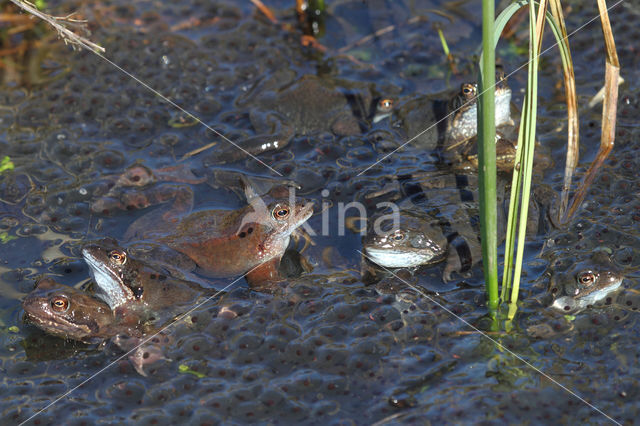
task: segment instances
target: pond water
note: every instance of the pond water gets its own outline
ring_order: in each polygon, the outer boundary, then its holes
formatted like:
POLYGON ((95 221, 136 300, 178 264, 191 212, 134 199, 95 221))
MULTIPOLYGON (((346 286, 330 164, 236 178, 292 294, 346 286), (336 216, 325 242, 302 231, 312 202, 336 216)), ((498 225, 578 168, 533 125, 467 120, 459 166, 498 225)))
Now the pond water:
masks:
MULTIPOLYGON (((470 276, 442 283, 442 265, 422 269, 410 279, 426 292, 403 301, 361 281, 361 236, 348 230, 340 236, 338 204, 358 201, 390 182, 392 176, 433 169, 436 161, 428 152, 410 144, 382 159, 405 141, 394 116, 372 123, 323 96, 358 94, 366 109, 375 98, 393 98, 400 106, 422 95, 434 96, 474 80, 473 61, 481 36, 479 4, 439 2, 330 2, 319 49, 302 46, 291 1, 269 1, 281 23, 271 24, 248 2, 125 2, 119 0, 84 6, 79 2, 46 2, 56 16, 80 7, 91 23, 91 39, 106 48, 107 61, 87 51, 72 51, 54 39, 43 41, 18 75, 6 67, 0 94, 0 157, 9 156, 16 168, 0 175, 0 369, 2 376, 0 414, 8 423, 85 424, 133 421, 145 424, 284 423, 299 422, 325 424, 505 422, 558 423, 634 423, 639 413, 640 351, 635 341, 640 328, 636 293, 640 260, 639 114, 640 102, 637 8, 626 1, 609 11, 626 84, 621 85, 616 146, 572 223, 560 231, 547 224, 527 244, 520 310, 511 333, 490 336, 540 371, 535 370, 467 325, 486 329, 482 272, 476 264, 470 276), (138 163, 155 170, 179 164, 192 173, 196 208, 239 208, 244 202, 228 176, 234 172, 297 182, 302 196, 316 201, 316 214, 309 221, 316 243, 303 253, 314 270, 287 281, 275 295, 251 291, 244 279, 237 280, 223 295, 208 302, 171 327, 164 360, 147 367, 147 377, 139 375, 114 344, 97 347, 52 337, 23 322, 22 300, 43 273, 78 288, 88 282, 89 272, 79 253, 84 242, 105 237, 122 239, 128 225, 148 211, 127 205, 96 208, 121 172, 138 163), (587 258, 596 249, 606 249, 626 275, 623 292, 610 306, 592 308, 569 319, 547 308, 548 278, 587 258), (287 146, 251 158, 229 146, 225 140, 149 91, 127 73, 136 77, 233 141, 264 141, 277 135, 287 146), (436 26, 441 26, 457 63, 454 74, 443 54, 436 26), (309 79, 318 79, 327 92, 294 91, 309 79), (213 141, 216 146, 182 160, 184 155, 213 141), (273 124, 272 109, 291 120, 273 124), (364 37, 390 26, 394 29, 360 43, 364 37), (237 317, 220 314, 231 308, 237 317), (332 206, 320 215, 321 204, 332 206)), ((595 155, 600 139, 600 107, 589 109, 586 104, 602 85, 605 59, 597 19, 571 37, 581 111, 581 175, 595 155)), ((553 49, 541 61, 538 139, 551 153, 555 164, 534 183, 557 191, 561 188, 566 125, 560 59, 553 49)), ((499 45, 497 56, 507 74, 524 64, 527 32, 524 27, 499 45)), ((594 4, 573 1, 566 21, 570 33, 598 15, 594 4)), ((523 69, 509 77, 515 103, 520 105, 527 72, 523 69)))

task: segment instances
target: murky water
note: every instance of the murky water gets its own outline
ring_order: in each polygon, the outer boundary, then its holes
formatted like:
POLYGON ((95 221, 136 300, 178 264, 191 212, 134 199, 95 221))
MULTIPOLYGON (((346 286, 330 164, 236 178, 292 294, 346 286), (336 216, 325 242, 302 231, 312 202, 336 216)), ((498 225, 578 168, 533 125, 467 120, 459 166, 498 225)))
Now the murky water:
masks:
MULTIPOLYGON (((168 104, 104 60, 88 52, 71 52, 54 40, 42 45, 35 71, 41 83, 25 86, 13 82, 9 72, 0 91, 0 157, 10 156, 16 170, 0 174, 0 367, 3 377, 0 415, 10 423, 22 422, 69 391, 74 390, 29 422, 34 424, 116 422, 207 424, 225 422, 332 423, 415 422, 605 422, 607 418, 471 329, 439 305, 483 329, 484 293, 481 270, 446 285, 441 282, 442 265, 422 270, 413 279, 431 295, 405 303, 360 282, 360 236, 349 231, 340 237, 337 207, 381 188, 395 174, 431 169, 435 160, 411 144, 358 175, 404 141, 392 117, 340 135, 331 125, 346 109, 314 121, 291 112, 296 131, 285 148, 258 155, 260 162, 232 150, 225 141, 168 104), (80 257, 81 242, 108 236, 121 239, 128 225, 147 211, 143 209, 91 209, 123 170, 137 163, 156 169, 174 164, 190 151, 214 141, 216 146, 181 162, 205 183, 193 184, 197 208, 239 208, 243 200, 226 183, 224 171, 276 177, 265 164, 302 186, 301 193, 320 204, 332 202, 327 230, 305 254, 315 270, 289 282, 275 296, 251 291, 243 280, 172 327, 165 360, 148 367, 148 377, 139 376, 126 359, 108 365, 123 353, 111 343, 102 349, 53 338, 22 322, 21 300, 42 273, 71 286, 86 283, 89 271, 80 257), (240 316, 230 319, 218 313, 229 306, 240 316)), ((391 97, 403 103, 420 94, 436 94, 474 79, 471 60, 480 39, 479 12, 471 3, 453 11, 446 3, 386 2, 386 10, 360 2, 331 2, 321 43, 329 49, 325 54, 300 44, 300 32, 269 23, 249 4, 192 1, 175 4, 109 2, 85 8, 95 26, 92 39, 107 48, 107 57, 235 142, 263 136, 261 120, 276 91, 294 86, 309 75, 317 76, 333 93, 391 97), (456 60, 457 74, 451 73, 433 24, 441 24, 456 60), (394 24, 394 30, 356 46, 361 37, 394 24), (416 15, 425 19, 407 24, 416 15)), ((626 84, 621 87, 616 147, 574 221, 566 230, 545 229, 528 244, 520 314, 511 334, 491 336, 617 421, 633 424, 638 413, 638 306, 632 290, 638 283, 640 206, 638 169, 640 89, 637 83, 637 7, 625 3, 610 11, 626 84), (570 321, 544 307, 548 277, 605 246, 626 274, 626 292, 612 307, 591 309, 570 321)), ((542 59, 539 140, 551 149, 556 163, 539 184, 559 190, 562 179, 564 131, 560 59, 552 51, 542 59)), ((597 20, 571 38, 582 106, 602 85, 604 63, 597 20)), ((581 109, 582 172, 599 145, 600 109, 581 109)), ((497 54, 508 73, 525 61, 517 52, 527 44, 524 27, 511 41, 502 43, 497 54)), ((597 14, 595 9, 575 3, 567 21, 570 32, 597 14)), ((296 25, 291 2, 271 2, 283 24, 296 25)), ((508 79, 519 104, 527 75, 522 70, 508 79)), ((314 108, 313 96, 291 97, 293 108, 314 108)), ((318 234, 324 226, 321 213, 308 222, 318 234)), ((74 5, 47 2, 61 16, 74 5)))

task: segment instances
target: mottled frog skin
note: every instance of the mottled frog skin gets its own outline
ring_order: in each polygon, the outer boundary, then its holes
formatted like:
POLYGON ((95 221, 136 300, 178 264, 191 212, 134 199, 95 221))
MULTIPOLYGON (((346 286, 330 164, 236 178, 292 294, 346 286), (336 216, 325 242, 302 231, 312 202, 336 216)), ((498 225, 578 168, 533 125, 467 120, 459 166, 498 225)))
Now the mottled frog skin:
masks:
MULTIPOLYGON (((382 192, 395 192, 395 197, 403 197, 402 210, 411 211, 410 215, 400 215, 399 230, 404 231, 409 229, 410 223, 403 222, 408 218, 422 217, 424 222, 423 228, 431 233, 427 238, 434 246, 442 249, 437 251, 438 255, 429 260, 424 264, 432 264, 440 260, 447 260, 443 273, 443 280, 447 282, 453 280, 453 273, 467 275, 473 266, 481 260, 481 246, 479 237, 477 176, 468 174, 457 174, 446 171, 435 171, 397 176, 392 184, 382 192), (442 252, 447 253, 443 257, 442 252)), ((505 183, 498 185, 498 215, 499 235, 504 236, 505 212, 503 204, 505 183)), ((407 267, 416 266, 407 250, 404 255, 397 253, 394 257, 395 267, 407 267)), ((376 245, 376 239, 372 236, 365 244, 365 253, 382 253, 383 245, 376 245)), ((400 252, 401 246, 395 249, 400 252)))
POLYGON ((621 271, 613 262, 606 252, 599 250, 595 250, 590 259, 577 263, 565 273, 552 275, 549 288, 549 292, 553 298, 552 308, 565 313, 575 313, 601 302, 613 293, 621 288, 624 277, 621 271))
POLYGON ((388 116, 393 108, 393 100, 375 96, 369 88, 358 84, 312 75, 305 75, 289 84, 266 81, 259 83, 247 93, 246 100, 240 102, 238 106, 249 109, 249 121, 256 135, 238 143, 242 150, 230 144, 220 145, 211 155, 211 160, 220 163, 237 161, 246 157, 246 152, 256 155, 287 146, 294 136, 326 132, 330 132, 337 136, 351 136, 360 134, 370 126, 388 116))
POLYGON ((389 218, 387 227, 378 227, 378 217, 372 217, 363 241, 363 248, 365 256, 371 261, 385 268, 414 267, 433 264, 444 260, 447 249, 447 241, 441 229, 436 220, 414 209, 403 209, 398 212, 397 221, 397 226, 393 226, 393 219, 389 218))
POLYGON ((206 290, 195 283, 173 277, 170 271, 140 260, 130 254, 127 250, 112 239, 104 239, 97 242, 87 244, 82 248, 82 253, 96 284, 96 296, 105 301, 111 309, 117 312, 121 309, 135 312, 142 318, 153 317, 157 319, 161 316, 180 312, 182 307, 193 305, 199 296, 203 294, 206 290))
POLYGON ((186 188, 170 208, 161 208, 151 212, 133 223, 125 235, 125 239, 131 241, 152 241, 161 244, 178 253, 173 257, 178 258, 183 255, 195 263, 198 272, 210 277, 233 277, 246 275, 248 281, 257 283, 263 280, 278 279, 277 269, 281 258, 289 243, 291 234, 313 214, 313 203, 295 197, 291 188, 280 186, 274 188, 263 196, 259 196, 248 182, 245 182, 245 194, 249 204, 237 210, 227 210, 211 209, 192 212, 193 194, 186 188))
POLYGON ((23 300, 23 306, 27 319, 33 324, 50 334, 87 343, 96 343, 112 337, 119 333, 134 335, 140 335, 133 326, 137 325, 137 320, 123 316, 118 318, 107 304, 83 292, 56 282, 50 278, 43 278, 38 282, 36 288, 23 300))
MULTIPOLYGON (((405 129, 407 139, 413 146, 422 150, 433 151, 437 149, 446 152, 454 150, 463 150, 466 143, 472 140, 477 134, 477 86, 472 83, 464 83, 456 93, 448 96, 446 101, 441 100, 443 95, 420 97, 408 101, 397 107, 397 116, 401 126, 405 129)), ((511 91, 505 80, 500 80, 495 89, 495 103, 496 119, 495 123, 497 128, 514 124, 510 116, 511 91)))

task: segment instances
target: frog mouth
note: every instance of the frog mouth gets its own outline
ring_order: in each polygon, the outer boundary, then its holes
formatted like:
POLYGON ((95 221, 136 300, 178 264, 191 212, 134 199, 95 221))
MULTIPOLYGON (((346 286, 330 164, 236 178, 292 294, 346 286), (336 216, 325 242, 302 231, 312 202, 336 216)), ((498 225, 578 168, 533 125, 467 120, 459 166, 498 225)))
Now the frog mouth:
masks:
POLYGON ((89 326, 72 323, 62 318, 49 319, 25 309, 25 315, 27 320, 34 325, 46 331, 50 334, 65 337, 72 337, 77 339, 81 336, 89 335, 90 331, 89 326))
POLYGON ((295 215, 294 220, 295 220, 290 228, 289 233, 290 235, 294 231, 304 223, 312 216, 313 212, 314 202, 310 201, 305 203, 295 215))

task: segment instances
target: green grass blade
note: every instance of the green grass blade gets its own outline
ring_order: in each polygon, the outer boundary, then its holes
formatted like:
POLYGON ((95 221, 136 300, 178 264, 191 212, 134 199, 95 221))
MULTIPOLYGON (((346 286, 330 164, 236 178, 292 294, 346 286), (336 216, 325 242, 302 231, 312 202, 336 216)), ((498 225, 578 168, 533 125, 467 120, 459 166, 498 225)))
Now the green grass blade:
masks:
MULTIPOLYGON (((532 1, 530 9, 530 37, 531 41, 529 53, 527 94, 523 112, 523 121, 520 126, 524 126, 523 139, 518 141, 518 145, 522 144, 523 162, 520 166, 520 171, 523 172, 520 210, 521 210, 518 223, 518 240, 510 301, 511 305, 515 307, 518 297, 526 232, 531 181, 535 143, 537 112, 537 97, 538 67, 539 63, 538 54, 540 41, 535 33, 536 15, 535 8, 532 1)), ((516 314, 514 309, 511 315, 516 314)))

